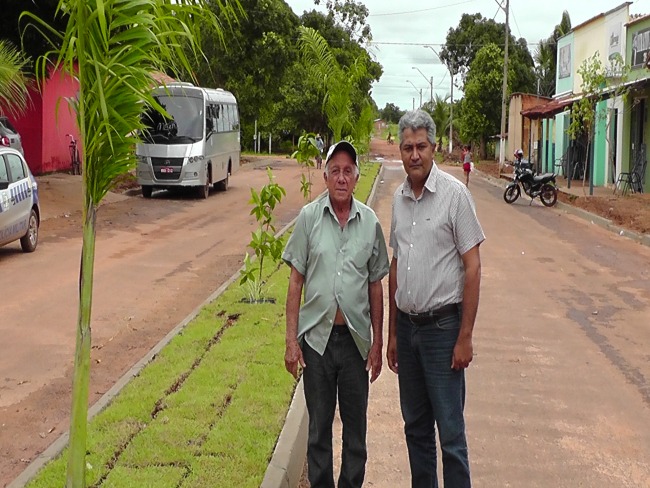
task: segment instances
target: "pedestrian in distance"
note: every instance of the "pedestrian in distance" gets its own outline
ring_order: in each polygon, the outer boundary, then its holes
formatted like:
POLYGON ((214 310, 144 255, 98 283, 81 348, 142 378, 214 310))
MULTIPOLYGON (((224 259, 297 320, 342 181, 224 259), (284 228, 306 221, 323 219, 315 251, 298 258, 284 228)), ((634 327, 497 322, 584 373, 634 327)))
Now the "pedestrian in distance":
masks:
POLYGON ((316 143, 316 146, 318 150, 318 154, 316 157, 317 169, 321 169, 322 163, 322 155, 324 147, 324 142, 320 134, 317 134, 315 139, 316 143))
POLYGON ((373 210, 355 199, 352 194, 359 177, 358 157, 355 149, 348 141, 342 141, 330 147, 325 162, 324 177, 328 192, 302 208, 282 256, 291 269, 286 305, 286 338, 285 367, 296 378, 301 367, 309 422, 308 445, 308 477, 312 488, 334 488, 332 440, 332 427, 337 401, 343 430, 341 470, 337 486, 341 488, 360 488, 363 483, 367 458, 366 439, 369 384, 376 380, 382 370, 383 340, 383 291, 381 279, 388 274, 389 260, 381 226, 373 210), (300 305, 304 291, 304 303, 300 305))
POLYGON ((390 246, 393 250, 389 276, 389 325, 387 360, 389 368, 398 375, 399 392, 413 488, 438 488, 436 428, 441 445, 444 488, 467 488, 471 486, 470 470, 464 420, 465 390, 465 370, 473 359, 472 335, 478 308, 481 271, 479 247, 485 237, 476 215, 474 203, 467 187, 456 178, 440 170, 432 160, 435 147, 436 127, 429 114, 420 109, 405 114, 399 121, 400 154, 407 177, 394 193, 390 235, 390 246))
POLYGON ((470 174, 472 170, 471 151, 470 145, 464 145, 462 154, 463 156, 463 169, 465 177, 465 185, 469 187, 469 182, 470 174))

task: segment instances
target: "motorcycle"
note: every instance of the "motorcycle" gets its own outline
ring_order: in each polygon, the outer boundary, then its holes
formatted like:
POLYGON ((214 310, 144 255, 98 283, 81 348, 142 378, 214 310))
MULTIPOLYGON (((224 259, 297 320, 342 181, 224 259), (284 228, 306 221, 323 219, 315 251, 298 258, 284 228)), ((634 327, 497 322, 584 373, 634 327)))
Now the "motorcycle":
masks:
POLYGON ((534 173, 532 166, 528 161, 522 158, 516 158, 513 165, 515 169, 513 181, 506 188, 503 196, 506 203, 511 204, 517 200, 521 194, 521 188, 531 199, 530 205, 534 198, 539 197, 543 205, 547 207, 551 207, 556 204, 558 191, 556 185, 556 174, 552 173, 546 173, 538 175, 534 173))

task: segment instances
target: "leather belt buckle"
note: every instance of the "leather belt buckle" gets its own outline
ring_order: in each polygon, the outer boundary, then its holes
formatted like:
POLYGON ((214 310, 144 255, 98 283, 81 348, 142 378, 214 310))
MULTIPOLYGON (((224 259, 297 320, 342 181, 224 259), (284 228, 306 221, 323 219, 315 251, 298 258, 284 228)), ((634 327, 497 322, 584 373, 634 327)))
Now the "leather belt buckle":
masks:
POLYGON ((431 310, 425 312, 415 313, 403 312, 413 324, 418 325, 434 322, 439 319, 448 316, 458 314, 458 304, 454 303, 455 304, 450 304, 431 310))

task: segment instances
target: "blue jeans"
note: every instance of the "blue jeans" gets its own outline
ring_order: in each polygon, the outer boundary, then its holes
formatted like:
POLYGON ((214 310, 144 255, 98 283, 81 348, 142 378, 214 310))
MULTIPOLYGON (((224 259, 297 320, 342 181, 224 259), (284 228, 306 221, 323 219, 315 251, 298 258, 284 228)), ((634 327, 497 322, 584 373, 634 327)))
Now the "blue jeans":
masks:
POLYGON ((365 368, 366 362, 362 357, 347 327, 343 326, 334 326, 325 351, 322 357, 305 342, 302 348, 303 356, 306 366, 303 372, 305 398, 309 416, 309 431, 307 459, 309 480, 312 488, 334 488, 332 440, 332 427, 338 394, 339 410, 342 423, 342 464, 337 488, 361 488, 364 480, 367 455, 366 445, 367 413, 369 385, 368 373, 365 368))
POLYGON ((397 320, 397 348, 399 375, 400 400, 411 471, 413 488, 438 488, 436 452, 436 425, 438 429, 442 454, 444 488, 470 488, 471 484, 464 418, 465 388, 464 370, 458 371, 451 369, 453 351, 460 329, 460 318, 458 314, 449 315, 420 325, 414 324, 405 313, 398 311, 397 320))

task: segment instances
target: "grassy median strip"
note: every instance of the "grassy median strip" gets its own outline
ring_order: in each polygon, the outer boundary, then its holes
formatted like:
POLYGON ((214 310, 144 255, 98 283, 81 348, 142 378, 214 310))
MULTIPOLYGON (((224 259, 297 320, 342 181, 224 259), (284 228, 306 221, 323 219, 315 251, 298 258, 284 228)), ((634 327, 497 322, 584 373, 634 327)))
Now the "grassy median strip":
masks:
MULTIPOLYGON (((245 294, 236 282, 198 314, 119 394, 109 406, 92 419, 89 425, 87 487, 151 487, 160 488, 193 487, 259 487, 283 424, 297 382, 284 370, 284 305, 290 271, 286 265, 268 262, 265 266, 267 296, 275 298, 276 303, 247 304, 241 301, 245 294)), ((66 449, 58 458, 47 464, 27 486, 31 488, 48 488, 65 485, 66 449)), ((361 165, 361 177, 354 195, 363 202, 367 199, 380 168, 378 163, 366 163, 361 165)))

